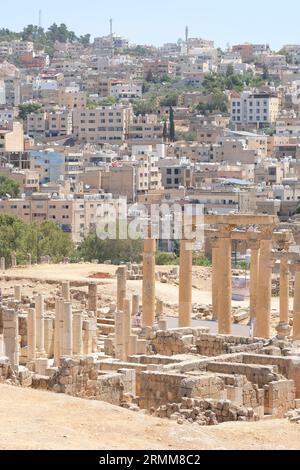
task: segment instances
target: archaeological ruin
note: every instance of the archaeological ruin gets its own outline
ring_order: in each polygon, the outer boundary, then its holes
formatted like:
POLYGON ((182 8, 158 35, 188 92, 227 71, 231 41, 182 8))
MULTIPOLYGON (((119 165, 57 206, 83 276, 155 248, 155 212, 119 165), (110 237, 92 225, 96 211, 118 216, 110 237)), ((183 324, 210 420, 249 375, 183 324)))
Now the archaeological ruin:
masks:
MULTIPOLYGON (((14 289, 3 290, 0 311, 0 382, 71 395, 83 399, 100 400, 138 412, 143 411, 159 418, 175 420, 178 424, 196 422, 200 425, 215 425, 229 421, 253 421, 282 418, 300 408, 300 255, 291 232, 282 230, 275 216, 241 214, 237 215, 205 215, 205 238, 211 243, 211 308, 205 321, 196 321, 193 315, 193 240, 181 240, 179 268, 158 273, 155 266, 156 240, 149 237, 144 242, 143 266, 127 265, 116 267, 113 279, 114 298, 107 302, 102 290, 106 279, 94 279, 87 282, 68 280, 56 282, 52 297, 44 293, 41 282, 34 285, 33 296, 24 293, 25 285, 34 281, 18 276, 16 253, 11 253, 12 268, 7 272, 5 260, 1 258, 1 287, 13 281, 14 289), (232 244, 233 240, 243 240, 251 251, 248 310, 242 314, 236 314, 233 309, 232 244), (171 319, 166 313, 166 304, 157 293, 157 286, 175 282, 178 287, 177 317, 171 319), (279 278, 279 307, 277 324, 272 324, 272 282, 279 278), (131 282, 140 282, 141 289, 133 292, 130 288, 131 282), (239 326, 239 315, 245 321, 239 326)), ((28 255, 28 268, 32 258, 28 255)))

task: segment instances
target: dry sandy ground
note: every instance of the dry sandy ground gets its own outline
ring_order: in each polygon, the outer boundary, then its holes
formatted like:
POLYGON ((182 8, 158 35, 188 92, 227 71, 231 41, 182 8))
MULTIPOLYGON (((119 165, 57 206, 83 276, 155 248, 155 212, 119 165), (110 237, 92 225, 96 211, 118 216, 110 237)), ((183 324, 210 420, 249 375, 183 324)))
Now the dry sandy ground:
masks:
MULTIPOLYGON (((47 281, 55 282, 59 283, 64 280, 80 282, 96 281, 99 285, 99 292, 104 302, 103 307, 108 302, 116 300, 116 266, 87 263, 80 264, 56 265, 35 265, 31 267, 20 267, 8 270, 4 273, 0 273, 0 285, 4 293, 13 293, 13 287, 17 282, 26 287, 23 288, 23 294, 31 296, 38 291, 44 293, 47 297, 55 289, 55 285, 47 284, 47 281), (96 273, 108 273, 112 278, 110 279, 90 279, 96 273), (1 279, 2 276, 12 279, 8 281, 1 279)), ((192 295, 194 303, 198 303, 204 305, 211 305, 212 300, 211 287, 211 268, 193 267, 193 290, 192 295)), ((173 316, 177 316, 178 308, 178 286, 173 283, 166 283, 156 282, 156 297, 165 303, 165 314, 173 316)), ((272 298, 272 325, 275 335, 275 328, 279 320, 279 298, 272 298)), ((142 281, 128 281, 127 286, 127 291, 128 295, 142 293, 142 281)), ((232 306, 244 309, 249 307, 249 300, 241 302, 232 301, 232 306)), ((156 270, 161 272, 170 271, 171 267, 156 267, 156 270)), ((293 310, 293 299, 290 299, 290 309, 293 310)), ((86 287, 79 287, 76 289, 88 291, 86 287)))
POLYGON ((125 450, 140 449, 155 450, 159 449, 178 450, 187 449, 191 450, 220 449, 300 449, 300 425, 290 423, 286 420, 264 421, 256 423, 230 423, 212 427, 200 427, 196 425, 179 425, 171 421, 153 418, 142 413, 135 413, 101 402, 85 400, 47 392, 18 388, 7 385, 0 385, 0 449, 44 450, 65 449, 93 449, 97 450, 118 449, 125 450))
MULTIPOLYGON (((96 281, 101 287, 101 293, 105 295, 116 296, 116 279, 91 279, 90 276, 96 273, 107 273, 114 278, 117 267, 115 266, 86 263, 84 264, 48 265, 35 265, 31 267, 20 267, 8 270, 0 276, 0 286, 4 287, 8 285, 1 278, 4 275, 13 279, 19 279, 20 281, 28 279, 36 280, 42 283, 48 280, 60 282, 65 280, 81 282, 96 281)), ((193 267, 193 302, 207 305, 211 304, 211 268, 193 267)), ((156 282, 157 298, 172 305, 178 305, 178 287, 173 284, 167 284, 156 282)), ((128 293, 142 293, 142 281, 128 281, 128 293)), ((250 301, 240 302, 232 301, 233 306, 248 307, 250 301)), ((274 311, 278 311, 279 307, 278 299, 272 298, 272 307, 274 311)), ((156 267, 156 270, 161 272, 170 271, 172 267, 156 267)), ((8 283, 11 286, 15 283, 8 283)))

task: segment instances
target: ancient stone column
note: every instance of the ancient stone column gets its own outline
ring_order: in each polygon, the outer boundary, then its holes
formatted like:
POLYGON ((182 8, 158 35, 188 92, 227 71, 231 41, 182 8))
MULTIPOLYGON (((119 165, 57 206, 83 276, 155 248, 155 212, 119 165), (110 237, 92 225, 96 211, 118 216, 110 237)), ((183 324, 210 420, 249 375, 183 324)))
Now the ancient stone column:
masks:
POLYGON ((262 228, 262 233, 260 247, 259 269, 257 301, 256 316, 254 334, 257 338, 262 338, 269 339, 271 334, 270 327, 271 306, 272 288, 272 272, 273 262, 271 257, 272 251, 272 228, 262 228))
POLYGON ((28 267, 31 267, 32 263, 32 256, 30 253, 27 255, 28 259, 28 267))
POLYGON ((54 363, 56 367, 58 367, 60 363, 62 345, 61 336, 61 315, 63 303, 63 301, 59 300, 57 300, 55 304, 55 319, 54 340, 54 363))
POLYGON ((92 352, 94 353, 98 352, 98 345, 97 326, 97 319, 95 315, 94 317, 90 319, 90 323, 92 332, 92 352))
POLYGON ((129 341, 129 356, 132 356, 137 354, 137 346, 138 336, 136 335, 131 335, 129 341))
POLYGON ((123 315, 124 317, 123 311, 117 311, 115 314, 115 355, 116 359, 118 359, 122 361, 125 360, 125 355, 124 334, 124 324, 123 315))
POLYGON ((88 310, 91 312, 97 313, 97 303, 98 299, 97 298, 97 290, 98 288, 97 283, 93 282, 91 283, 89 283, 88 290, 88 310))
POLYGON ((44 321, 44 338, 45 348, 46 354, 48 358, 52 358, 54 354, 54 322, 53 318, 45 318, 44 321))
POLYGON ((155 296, 155 264, 156 244, 156 240, 151 238, 144 239, 143 269, 143 296, 142 300, 143 322, 143 327, 153 327, 155 320, 155 305, 156 301, 155 296))
POLYGON ((180 258, 179 281, 179 328, 187 327, 191 327, 192 303, 192 269, 193 247, 193 242, 189 240, 181 240, 180 249, 180 258))
POLYGON ((132 296, 132 315, 133 317, 137 315, 139 313, 140 309, 140 296, 136 294, 135 294, 133 295, 132 296))
POLYGON ((14 288, 14 297, 17 302, 21 302, 22 300, 22 293, 21 286, 19 285, 15 285, 14 288))
POLYGON ((63 307, 63 344, 62 355, 65 356, 72 357, 73 349, 73 327, 72 323, 73 319, 72 314, 72 303, 70 302, 64 302, 63 307))
POLYGON ((126 295, 127 272, 127 267, 125 266, 120 266, 117 271, 117 309, 121 311, 122 311, 123 307, 123 300, 125 299, 126 295))
POLYGON ((258 287, 259 265, 260 243, 259 241, 255 241, 251 240, 253 241, 249 241, 249 246, 251 250, 250 278, 250 318, 253 319, 256 317, 257 301, 258 287))
POLYGON ((129 348, 131 332, 131 303, 129 299, 125 299, 123 303, 123 336, 124 352, 125 358, 127 361, 129 353, 130 349, 129 348))
POLYGON ((27 331, 27 349, 28 353, 27 356, 28 362, 35 361, 36 357, 36 319, 35 310, 31 308, 28 312, 27 331))
POLYGON ((70 283, 69 281, 65 281, 63 282, 62 283, 62 297, 65 302, 70 302, 70 283))
POLYGON ((12 369, 18 370, 19 364, 19 344, 18 321, 18 314, 14 310, 8 309, 3 309, 3 332, 4 350, 5 356, 8 356, 12 369))
POLYGON ((289 323, 289 263, 288 259, 282 258, 280 262, 280 323, 289 323))
POLYGON ((87 355, 92 353, 93 351, 93 333, 94 335, 93 319, 88 318, 90 319, 84 319, 83 322, 83 354, 87 355))
POLYGON ((42 294, 38 294, 35 299, 36 321, 36 333, 37 341, 36 339, 37 352, 39 356, 41 356, 45 355, 44 332, 44 297, 42 294))
POLYGON ((298 262, 295 266, 296 271, 295 273, 294 304, 293 330, 293 341, 299 342, 300 340, 300 263, 298 262))
POLYGON ((218 301, 219 289, 220 285, 218 277, 219 273, 218 265, 219 257, 219 239, 216 237, 214 237, 211 242, 212 246, 212 304, 213 316, 213 320, 218 320, 218 301))
POLYGON ((1 271, 5 271, 6 267, 5 258, 3 257, 1 257, 0 264, 0 269, 1 271))
POLYGON ((83 330, 82 332, 83 324, 83 316, 81 312, 74 312, 73 319, 73 354, 76 355, 82 355, 83 353, 83 330))
POLYGON ((218 248, 219 255, 218 268, 219 274, 218 278, 220 283, 218 291, 218 330, 219 334, 230 335, 232 331, 232 285, 231 258, 232 254, 231 239, 231 226, 223 226, 220 228, 219 243, 219 250, 218 248))
POLYGON ((16 254, 17 253, 13 252, 11 254, 11 267, 14 268, 17 266, 17 261, 16 254))
POLYGON ((157 300, 156 305, 156 318, 159 320, 163 318, 164 314, 164 302, 160 300, 157 300))

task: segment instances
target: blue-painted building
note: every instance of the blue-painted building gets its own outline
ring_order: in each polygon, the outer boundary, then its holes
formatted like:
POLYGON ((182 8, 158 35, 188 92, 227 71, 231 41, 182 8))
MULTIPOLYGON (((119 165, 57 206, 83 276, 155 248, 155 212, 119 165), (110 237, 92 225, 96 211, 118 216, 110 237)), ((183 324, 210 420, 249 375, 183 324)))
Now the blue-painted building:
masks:
POLYGON ((41 180, 41 184, 57 182, 64 173, 65 156, 63 154, 52 151, 30 151, 30 159, 35 162, 37 171, 39 166, 44 170, 40 172, 43 176, 41 180))

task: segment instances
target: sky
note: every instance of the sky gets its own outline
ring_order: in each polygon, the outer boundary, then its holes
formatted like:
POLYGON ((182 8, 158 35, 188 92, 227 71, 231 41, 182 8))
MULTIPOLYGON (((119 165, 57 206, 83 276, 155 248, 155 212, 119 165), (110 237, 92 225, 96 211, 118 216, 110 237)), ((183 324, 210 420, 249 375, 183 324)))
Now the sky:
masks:
POLYGON ((279 50, 283 44, 300 43, 299 19, 300 13, 300 5, 299 0, 288 0, 283 3, 275 0, 249 0, 248 5, 240 0, 115 0, 110 1, 88 0, 51 0, 46 2, 41 0, 23 0, 5 1, 1 0, 0 26, 19 31, 27 24, 38 24, 39 9, 42 9, 42 23, 45 28, 54 22, 59 23, 66 23, 69 28, 79 34, 91 33, 92 37, 105 35, 109 33, 109 18, 113 17, 115 33, 128 37, 131 42, 158 45, 168 42, 175 42, 180 38, 184 38, 186 25, 189 26, 190 37, 199 37, 215 40, 216 46, 224 47, 230 45, 247 42, 262 43, 269 43, 272 49, 279 50))

